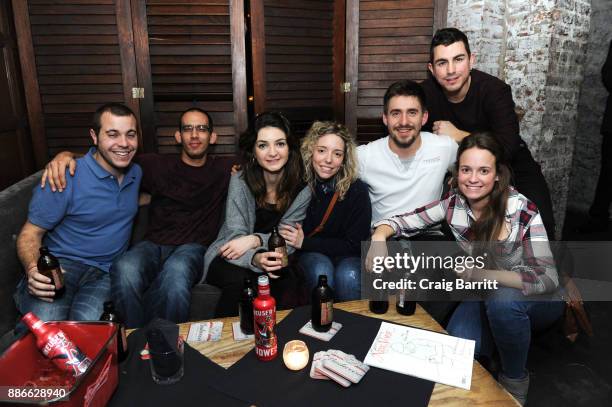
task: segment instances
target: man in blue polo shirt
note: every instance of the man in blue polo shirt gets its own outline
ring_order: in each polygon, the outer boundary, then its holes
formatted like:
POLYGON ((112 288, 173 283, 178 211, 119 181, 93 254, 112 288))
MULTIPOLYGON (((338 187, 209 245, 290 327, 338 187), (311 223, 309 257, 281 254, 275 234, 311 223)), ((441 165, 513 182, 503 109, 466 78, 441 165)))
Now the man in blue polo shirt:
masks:
POLYGON ((49 187, 42 188, 36 187, 29 208, 28 220, 22 229, 17 241, 17 251, 26 273, 18 285, 15 300, 19 311, 23 314, 31 311, 44 320, 98 320, 103 310, 103 303, 110 299, 110 286, 109 269, 114 259, 124 253, 128 245, 132 227, 132 221, 138 210, 138 194, 142 173, 140 167, 130 163, 137 149, 138 139, 138 126, 134 113, 124 105, 112 103, 101 106, 94 115, 94 125, 90 132, 94 145, 84 157, 79 159, 79 172, 73 177, 67 177, 66 187, 63 194, 53 193, 49 187), (37 268, 40 245, 45 245, 59 260, 64 275, 65 293, 59 298, 54 298, 55 292, 50 279, 40 274, 37 268))

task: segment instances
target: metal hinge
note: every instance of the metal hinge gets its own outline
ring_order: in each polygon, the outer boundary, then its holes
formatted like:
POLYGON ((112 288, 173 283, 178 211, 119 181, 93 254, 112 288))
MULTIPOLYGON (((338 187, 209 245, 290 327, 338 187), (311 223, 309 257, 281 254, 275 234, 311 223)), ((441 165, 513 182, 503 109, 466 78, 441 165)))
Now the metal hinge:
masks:
POLYGON ((351 90, 351 83, 349 82, 345 82, 341 83, 341 92, 344 93, 349 93, 351 90))
POLYGON ((132 98, 135 99, 143 99, 144 97, 144 88, 133 87, 132 90, 132 98))

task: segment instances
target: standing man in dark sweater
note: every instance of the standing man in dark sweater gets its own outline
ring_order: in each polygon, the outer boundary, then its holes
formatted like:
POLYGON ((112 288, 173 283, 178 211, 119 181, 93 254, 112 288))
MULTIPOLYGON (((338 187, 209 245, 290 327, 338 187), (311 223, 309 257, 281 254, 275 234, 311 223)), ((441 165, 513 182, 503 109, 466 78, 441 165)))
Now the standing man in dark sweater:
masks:
POLYGON ((426 96, 429 112, 429 119, 423 129, 439 135, 448 135, 458 142, 471 133, 477 131, 491 131, 503 145, 513 173, 513 182, 517 189, 537 205, 546 228, 549 239, 554 239, 554 219, 549 190, 539 165, 533 158, 526 144, 521 137, 510 86, 499 79, 483 72, 472 69, 475 59, 471 53, 466 35, 456 28, 446 28, 437 31, 432 40, 430 48, 430 62, 428 66, 432 76, 422 83, 426 96))
MULTIPOLYGON (((209 157, 206 149, 216 141, 212 119, 208 113, 198 108, 190 108, 181 114, 179 130, 175 132, 175 140, 182 145, 181 155, 144 154, 136 157, 135 161, 142 167, 143 175, 141 186, 140 205, 149 204, 149 221, 145 238, 113 263, 110 274, 112 294, 118 310, 124 317, 128 328, 142 327, 150 320, 157 317, 180 323, 188 319, 192 287, 202 278, 205 249, 216 237, 222 222, 222 214, 227 194, 233 158, 209 157)), ((72 154, 63 152, 47 168, 69 164, 74 174, 72 154)), ((55 176, 56 172, 62 175, 62 170, 52 169, 50 180, 60 189, 64 181, 55 176)))

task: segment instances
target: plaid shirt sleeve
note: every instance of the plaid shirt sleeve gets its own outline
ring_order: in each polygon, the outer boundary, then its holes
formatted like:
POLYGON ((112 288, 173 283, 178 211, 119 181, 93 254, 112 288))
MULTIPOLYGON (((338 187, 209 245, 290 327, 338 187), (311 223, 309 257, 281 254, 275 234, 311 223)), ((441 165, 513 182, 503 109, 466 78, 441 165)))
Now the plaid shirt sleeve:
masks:
POLYGON ((558 286, 559 282, 553 255, 551 251, 547 235, 540 215, 534 203, 527 201, 526 208, 522 209, 519 218, 519 222, 522 250, 522 260, 519 264, 512 267, 511 271, 518 272, 521 276, 523 287, 523 295, 528 295, 541 294, 554 291, 558 286))
POLYGON ((449 208, 449 202, 454 201, 455 194, 446 197, 442 200, 432 202, 423 207, 418 208, 413 211, 382 220, 374 224, 373 228, 383 225, 389 225, 395 232, 393 237, 410 237, 418 234, 432 226, 438 224, 444 220, 449 208))

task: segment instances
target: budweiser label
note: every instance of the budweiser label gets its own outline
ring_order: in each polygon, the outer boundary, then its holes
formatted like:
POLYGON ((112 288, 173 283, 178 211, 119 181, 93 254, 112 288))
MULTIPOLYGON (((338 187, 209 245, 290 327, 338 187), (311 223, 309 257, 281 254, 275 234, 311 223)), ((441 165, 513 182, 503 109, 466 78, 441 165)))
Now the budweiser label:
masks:
POLYGON ((329 301, 321 303, 321 320, 320 325, 325 325, 330 324, 333 320, 333 301, 329 301))
POLYGON ((277 350, 277 338, 275 332, 275 308, 264 310, 254 310, 255 330, 256 355, 261 358, 271 359, 276 356, 277 350))
POLYGON ((265 285, 267 286, 260 286, 258 287, 258 291, 259 295, 265 296, 269 296, 270 294, 270 289, 269 285, 265 285))
POLYGON ((41 351, 49 358, 65 370, 71 370, 75 376, 79 376, 85 372, 92 361, 85 355, 64 335, 63 331, 59 331, 54 335, 52 335, 41 351))

